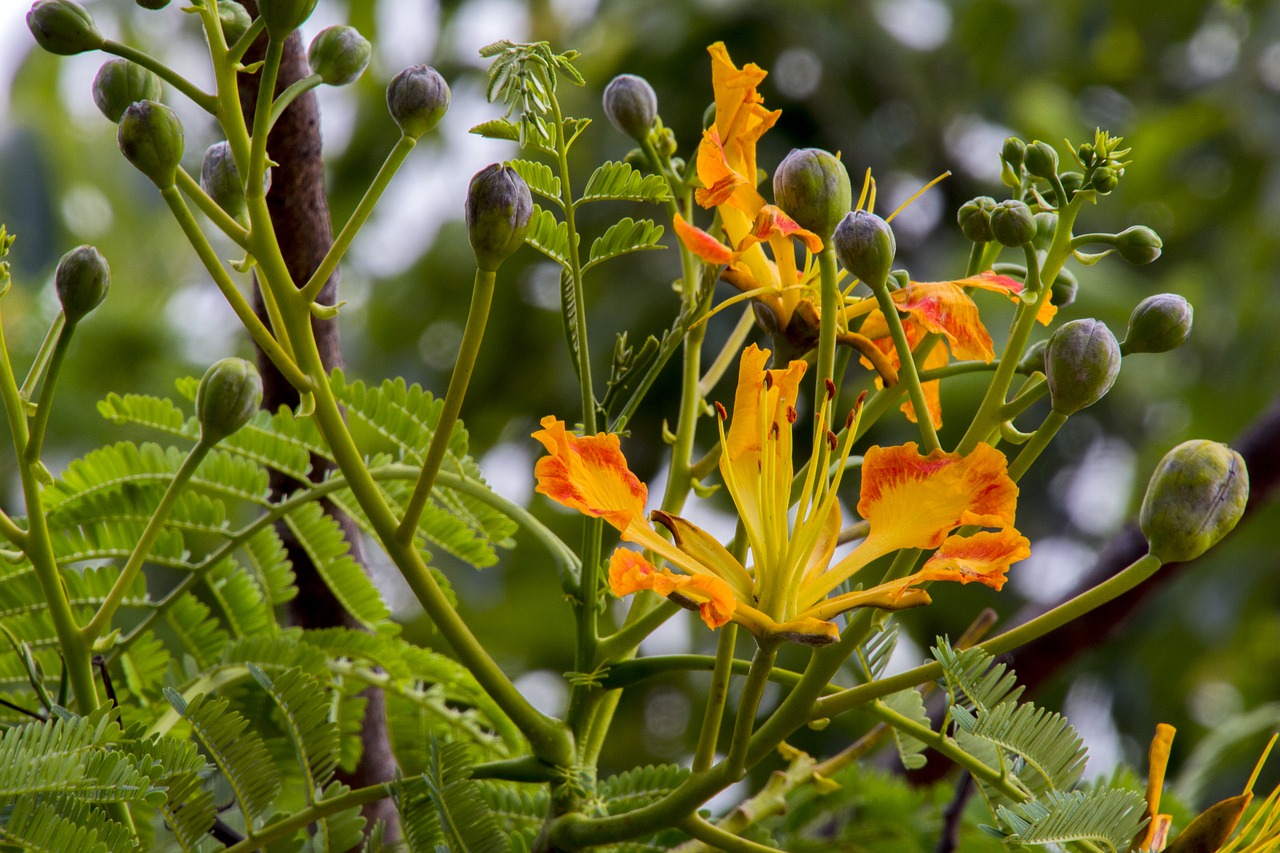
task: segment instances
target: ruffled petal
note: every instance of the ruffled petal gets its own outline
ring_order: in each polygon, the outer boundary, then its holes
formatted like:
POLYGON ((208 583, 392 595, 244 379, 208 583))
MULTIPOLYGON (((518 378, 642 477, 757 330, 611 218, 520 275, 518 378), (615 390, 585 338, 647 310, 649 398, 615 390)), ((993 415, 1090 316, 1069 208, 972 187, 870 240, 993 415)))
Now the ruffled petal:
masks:
POLYGON ((801 241, 811 253, 816 254, 822 250, 823 246, 821 238, 813 232, 803 228, 778 207, 766 204, 757 213, 751 229, 744 241, 759 242, 766 242, 775 237, 782 237, 801 241))
POLYGON ((539 459, 535 466, 536 490, 563 505, 577 510, 589 516, 600 517, 619 530, 624 530, 637 519, 642 522, 648 488, 631 472, 621 451, 618 435, 608 433, 579 437, 569 432, 563 422, 551 415, 540 420, 542 428, 531 435, 543 445, 550 455, 539 459))
MULTIPOLYGON (((974 287, 995 292, 1003 292, 1017 303, 1024 288, 1024 284, 1008 276, 998 274, 990 269, 975 276, 959 280, 954 283, 968 287, 974 287)), ((1043 325, 1049 325, 1056 315, 1058 308, 1047 298, 1041 305, 1037 313, 1037 321, 1043 325)))
POLYGON ((656 509, 652 514, 652 519, 661 524, 670 531, 676 547, 693 562, 729 583, 741 599, 749 598, 755 583, 746 569, 721 543, 708 533, 685 519, 656 509))
POLYGON ((696 607, 705 623, 712 629, 720 627, 732 618, 737 602, 730 587, 718 578, 705 575, 690 576, 676 574, 666 569, 657 569, 637 552, 620 547, 611 554, 609 570, 610 590, 619 597, 642 590, 651 590, 683 605, 696 607))
POLYGON ((1029 541, 1011 526, 995 532, 979 532, 967 537, 953 535, 946 538, 937 552, 926 562, 917 576, 919 581, 957 581, 963 584, 978 582, 998 591, 1004 586, 1009 565, 1029 557, 1030 552, 1029 541))
POLYGON ((699 258, 713 265, 726 265, 732 263, 737 256, 735 252, 707 232, 689 223, 677 212, 673 218, 673 224, 676 234, 686 248, 699 258))
POLYGON ((763 99, 756 87, 768 76, 766 71, 751 62, 739 70, 733 63, 723 42, 718 42, 708 47, 712 62, 712 81, 716 110, 715 126, 723 145, 729 166, 754 187, 757 173, 756 156, 756 144, 762 135, 772 127, 780 115, 780 110, 769 111, 764 108, 763 99))

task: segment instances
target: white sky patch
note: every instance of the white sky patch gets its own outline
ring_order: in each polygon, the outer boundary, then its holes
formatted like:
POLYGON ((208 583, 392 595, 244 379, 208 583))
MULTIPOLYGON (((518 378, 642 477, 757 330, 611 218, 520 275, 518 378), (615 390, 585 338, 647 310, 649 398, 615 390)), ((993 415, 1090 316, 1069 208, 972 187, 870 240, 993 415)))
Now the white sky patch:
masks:
POLYGON ((952 24, 952 14, 948 6, 939 0, 879 0, 872 8, 878 22, 893 38, 906 47, 920 51, 929 51, 942 45, 950 35, 952 24))
POLYGON ((514 686, 538 711, 551 716, 559 716, 566 710, 568 699, 568 688, 562 675, 548 670, 533 670, 515 679, 514 686))
POLYGON ((77 184, 69 189, 62 200, 60 209, 63 220, 69 230, 79 238, 87 240, 98 238, 109 231, 113 222, 113 209, 109 198, 96 186, 89 184, 77 184))
POLYGON ((772 68, 772 79, 781 94, 795 100, 803 100, 812 95, 817 89, 822 77, 822 62, 814 51, 806 47, 794 47, 780 53, 772 68))
POLYGON ((1008 576, 1018 594, 1031 601, 1045 604, 1058 601, 1074 589, 1083 575, 1093 563, 1096 557, 1095 551, 1077 540, 1066 537, 1047 537, 1033 541, 1030 556, 1012 567, 1008 576))
POLYGON ((480 458, 478 463, 490 488, 499 495, 521 506, 526 506, 534 493, 534 455, 527 442, 502 442, 495 445, 480 458))
POLYGON ((1199 81, 1208 82, 1225 76, 1233 71, 1239 59, 1241 43, 1241 37, 1234 27, 1224 21, 1213 21, 1205 24, 1195 33, 1187 44, 1186 55, 1188 68, 1199 81))
POLYGON ((1088 761, 1082 780, 1087 781, 1109 776, 1121 760, 1123 752, 1120 735, 1112 715, 1113 696, 1108 688, 1098 679, 1091 677, 1078 677, 1069 690, 1064 702, 1063 714, 1078 731, 1088 749, 1088 761))
POLYGON ((1065 485, 1059 486, 1059 478, 1055 476, 1055 486, 1061 488, 1060 497, 1071 520, 1083 532, 1094 535, 1105 535, 1116 531, 1125 518, 1134 481, 1135 453, 1122 439, 1108 437, 1100 437, 1092 442, 1078 465, 1067 473, 1065 485))
POLYGON ((431 63, 438 47, 440 23, 439 3, 434 0, 401 1, 377 3, 376 14, 379 36, 375 49, 373 62, 389 78, 404 68, 413 65, 431 63))
MULTIPOLYGON (((913 200, 895 216, 892 223, 895 234, 909 241, 919 241, 925 238, 938 226, 943 214, 943 195, 934 187, 913 200)), ((885 191, 883 205, 878 201, 877 206, 881 215, 888 215, 918 192, 928 183, 928 179, 906 173, 896 172, 888 176, 884 182, 885 191)))
POLYGON ((452 24, 451 40, 455 58, 460 62, 479 68, 487 68, 491 60, 479 56, 479 49, 503 38, 517 43, 526 40, 530 27, 527 5, 511 0, 475 0, 462 6, 452 24))
POLYGON ((201 280, 180 287, 169 297, 164 309, 166 323, 178 332, 177 338, 181 341, 184 357, 196 365, 210 363, 236 350, 243 337, 243 330, 221 293, 211 281, 201 280))
POLYGON ((1009 128, 990 122, 975 113, 958 116, 948 124, 943 136, 949 161, 955 163, 959 169, 976 178, 993 183, 1000 180, 1001 162, 999 156, 1005 139, 1015 134, 1009 128))

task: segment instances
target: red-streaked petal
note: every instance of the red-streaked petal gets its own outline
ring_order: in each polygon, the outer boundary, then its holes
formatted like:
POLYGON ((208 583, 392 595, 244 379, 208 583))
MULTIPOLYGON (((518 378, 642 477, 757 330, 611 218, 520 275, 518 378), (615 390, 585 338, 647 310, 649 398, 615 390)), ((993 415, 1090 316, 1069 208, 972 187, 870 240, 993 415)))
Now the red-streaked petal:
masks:
POLYGON ((983 325, 976 305, 962 288, 951 282, 912 282, 906 287, 893 292, 893 300, 901 310, 910 314, 928 331, 944 335, 949 343, 952 354, 958 359, 978 359, 989 362, 994 358, 992 339, 983 325))
POLYGON ((718 265, 728 265, 735 259, 736 255, 733 251, 707 232, 688 223, 680 214, 676 213, 673 218, 674 230, 681 241, 694 255, 711 264, 718 265))
POLYGON ((569 432, 563 422, 551 415, 541 420, 542 428, 532 434, 546 449, 550 455, 539 459, 535 467, 536 491, 566 506, 593 517, 600 517, 619 530, 623 530, 634 521, 643 521, 644 506, 647 499, 647 488, 630 470, 622 453, 618 436, 608 433, 579 437, 569 432))
MULTIPOLYGON (((956 281, 958 285, 975 287, 995 292, 1003 292, 1010 296, 1015 302, 1019 301, 1019 296, 1024 288, 1024 284, 1008 276, 998 274, 990 269, 975 276, 956 281)), ((1057 313, 1057 307, 1047 298, 1041 305, 1037 313, 1037 321, 1043 325, 1049 325, 1057 313)))
POLYGON ((737 187, 749 183, 748 178, 734 169, 729 162, 717 129, 713 127, 705 130, 697 154, 697 174, 703 186, 695 191, 695 200, 704 208, 716 207, 726 203, 733 194, 737 187))
POLYGON ((767 111, 756 87, 767 77, 767 72, 751 62, 739 70, 733 63, 723 43, 718 42, 708 47, 712 62, 712 82, 716 108, 715 126, 723 145, 729 166, 754 187, 757 173, 756 158, 756 144, 762 135, 770 129, 780 116, 780 111, 767 111))
POLYGON ((737 602, 729 586, 718 578, 703 575, 693 576, 676 574, 666 569, 657 569, 635 551, 619 547, 611 556, 609 570, 610 589, 617 597, 648 589, 664 596, 673 596, 677 603, 690 603, 697 607, 704 622, 711 628, 718 628, 732 618, 737 602))
POLYGON ((967 456, 937 450, 926 456, 919 455, 915 442, 896 447, 871 447, 864 457, 859 513, 868 521, 871 531, 867 541, 878 539, 883 550, 891 542, 893 549, 908 547, 932 549, 941 545, 949 532, 963 525, 1005 528, 1013 525, 1018 488, 1008 476, 1006 459, 999 451, 983 443, 967 456))
POLYGON ((979 532, 967 537, 952 535, 947 538, 939 549, 925 564, 919 574, 919 581, 957 581, 963 584, 977 581, 998 591, 1004 586, 1009 565, 1029 557, 1030 552, 1029 541, 1012 527, 993 532, 979 532))
POLYGON ((800 240, 812 254, 817 254, 822 250, 823 244, 819 236, 803 228, 778 207, 766 204, 757 213, 750 232, 745 239, 755 242, 765 242, 774 237, 782 237, 800 240))

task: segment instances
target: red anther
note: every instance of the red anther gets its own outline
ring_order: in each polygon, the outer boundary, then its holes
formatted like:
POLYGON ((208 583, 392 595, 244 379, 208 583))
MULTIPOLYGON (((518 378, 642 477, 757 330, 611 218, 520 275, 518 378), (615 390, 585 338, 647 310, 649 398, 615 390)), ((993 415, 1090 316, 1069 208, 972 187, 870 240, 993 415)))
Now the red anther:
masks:
POLYGON ((857 412, 856 408, 848 413, 846 418, 845 429, 851 428, 855 421, 855 419, 857 412))
POLYGON ((854 412, 860 412, 869 393, 864 389, 859 395, 854 406, 854 412))
POLYGON ((794 424, 798 418, 798 414, 794 407, 788 406, 786 410, 786 417, 789 424, 794 424))
POLYGON ((836 452, 838 448, 838 443, 837 436, 829 430, 826 433, 826 440, 832 452, 836 452))
POLYGON ((776 440, 780 434, 780 427, 776 421, 771 424, 770 433, 769 437, 776 440))
POLYGON ((764 373, 764 386, 765 390, 771 390, 773 385, 772 371, 766 370, 764 373))
POLYGON ((715 400, 714 405, 717 413, 721 421, 727 420, 727 411, 723 405, 719 402, 715 400))
POLYGON ((825 381, 828 401, 836 397, 837 390, 835 384, 832 379, 828 378, 825 381))

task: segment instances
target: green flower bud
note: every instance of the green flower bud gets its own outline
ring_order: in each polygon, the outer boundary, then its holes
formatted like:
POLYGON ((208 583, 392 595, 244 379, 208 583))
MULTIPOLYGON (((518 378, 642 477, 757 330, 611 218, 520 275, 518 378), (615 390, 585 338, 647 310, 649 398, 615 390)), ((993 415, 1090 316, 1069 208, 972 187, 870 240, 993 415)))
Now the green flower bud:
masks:
POLYGON ((170 108, 152 100, 145 100, 130 104, 121 118, 118 131, 118 144, 125 157, 161 189, 173 186, 184 148, 184 132, 178 117, 170 108))
POLYGON ((281 41, 311 16, 317 4, 317 0, 258 0, 259 13, 271 38, 281 41))
POLYGON ((1120 173, 1124 170, 1118 170, 1108 167, 1100 167, 1095 169, 1090 179, 1090 187, 1100 194, 1107 194, 1114 190, 1118 185, 1120 173))
POLYGON ((990 216, 993 235, 1003 245, 1009 247, 1017 247, 1031 241, 1035 236, 1037 229, 1035 221, 1029 207, 1023 202, 1016 200, 1005 200, 996 205, 990 216))
POLYGON ((96 75, 92 87, 92 94, 95 103, 104 116, 114 123, 118 123, 121 117, 130 104, 143 100, 159 100, 162 91, 161 80, 157 75, 139 65, 121 58, 113 58, 102 65, 96 75))
POLYGON ((1066 415, 1071 415, 1097 402, 1110 390, 1118 374, 1121 363, 1121 355, 1118 344, 1106 325, 1093 319, 1079 319, 1064 324, 1050 337, 1045 354, 1045 369, 1053 411, 1066 415))
POLYGON ((1134 264, 1146 264, 1155 260, 1161 255, 1163 243, 1160 237, 1151 229, 1145 226, 1132 226, 1116 235, 1113 245, 1123 259, 1134 264))
POLYGON ((248 216, 243 183, 228 141, 222 141, 208 147, 202 160, 200 182, 202 188, 222 210, 242 224, 247 224, 248 216))
POLYGON ((82 245, 65 254, 59 261, 55 275, 55 288, 67 323, 73 326, 97 307, 104 299, 109 288, 110 270, 106 260, 94 246, 82 245))
POLYGON ((248 422, 260 406, 262 398, 262 382, 256 367, 245 359, 232 357, 218 361, 207 370, 197 388, 196 407, 201 442, 212 445, 236 432, 248 422))
POLYGON ((1039 212, 1034 215, 1036 227, 1036 233, 1032 243, 1038 249, 1047 249, 1051 244, 1055 234, 1058 220, 1057 214, 1052 212, 1039 212))
POLYGON ((38 44, 46 51, 60 55, 72 55, 97 49, 103 44, 104 39, 89 12, 81 5, 71 0, 37 0, 26 15, 27 26, 38 44))
POLYGON ((842 265, 854 276, 870 286, 879 287, 887 280, 896 252, 896 239, 888 223, 879 216, 864 210, 856 210, 846 215, 836 228, 832 238, 833 247, 842 265))
POLYGON ((615 129, 638 142, 643 142, 651 129, 657 114, 657 98, 654 90, 647 80, 636 75, 622 74, 613 78, 603 93, 603 110, 615 129))
POLYGON ((1026 149, 1026 145, 1022 140, 1017 137, 1011 136, 1004 141, 1000 155, 1003 162, 1007 164, 1015 171, 1019 170, 1023 164, 1025 157, 1026 149))
POLYGON ((1069 171, 1061 174, 1060 179, 1066 194, 1069 198, 1074 196, 1084 186, 1084 177, 1082 173, 1075 171, 1069 171))
POLYGON ((358 79, 368 65, 371 57, 371 45, 355 28, 347 26, 330 26, 320 31, 312 41, 308 49, 308 61, 313 71, 318 74, 326 85, 335 86, 346 85, 358 79))
POLYGON ((532 216, 533 203, 528 186, 515 170, 501 164, 493 164, 479 171, 471 180, 465 206, 465 218, 469 238, 479 269, 493 273, 508 256, 521 246, 532 216))
POLYGON ((1056 175, 1059 163, 1058 153, 1050 144, 1040 141, 1035 141, 1025 147, 1024 164, 1029 173, 1037 178, 1049 179, 1056 175))
POLYGON ((235 0, 218 0, 217 7, 220 23, 224 37, 228 45, 235 45, 252 24, 252 19, 245 7, 235 0))
POLYGON ((1073 274, 1066 269, 1062 269, 1058 274, 1051 288, 1050 299, 1051 304, 1059 308, 1067 307, 1075 301, 1078 289, 1078 283, 1073 274))
POLYGON ((1182 443, 1167 453, 1153 472, 1140 512, 1140 527, 1147 540, 1150 553, 1163 562, 1185 562, 1201 555, 1233 529, 1243 514, 1248 499, 1249 485, 1248 473, 1242 457, 1224 444, 1205 440, 1195 440, 1182 443))
POLYGON ((988 196, 980 196, 973 199, 962 205, 957 214, 957 221, 966 239, 976 243, 988 243, 995 239, 991 226, 991 214, 996 206, 995 200, 988 196))
POLYGON ((674 156, 679 147, 674 132, 669 128, 664 127, 658 136, 657 141, 657 148, 660 155, 670 158, 674 156))
POLYGON ((802 227, 819 236, 825 243, 829 240, 837 225, 850 210, 853 200, 850 180, 847 171, 838 157, 819 148, 792 149, 773 174, 774 202, 802 227))
POLYGON ((1125 339, 1120 345, 1123 353, 1159 353, 1169 351, 1180 346, 1190 337, 1193 321, 1193 309, 1189 302, 1180 295, 1166 293, 1151 296, 1144 299, 1136 306, 1130 317, 1125 339))
POLYGON ((450 99, 450 90, 444 79, 435 69, 425 65, 416 65, 405 69, 395 76, 388 86, 387 93, 388 108, 404 136, 414 139, 419 139, 437 125, 449 107, 450 99))
POLYGON ((139 7, 149 10, 160 10, 167 6, 170 0, 134 0, 139 7))
POLYGON ((1019 361, 1017 368, 1018 372, 1027 375, 1037 372, 1045 373, 1045 356, 1049 340, 1039 340, 1026 349, 1019 361))

